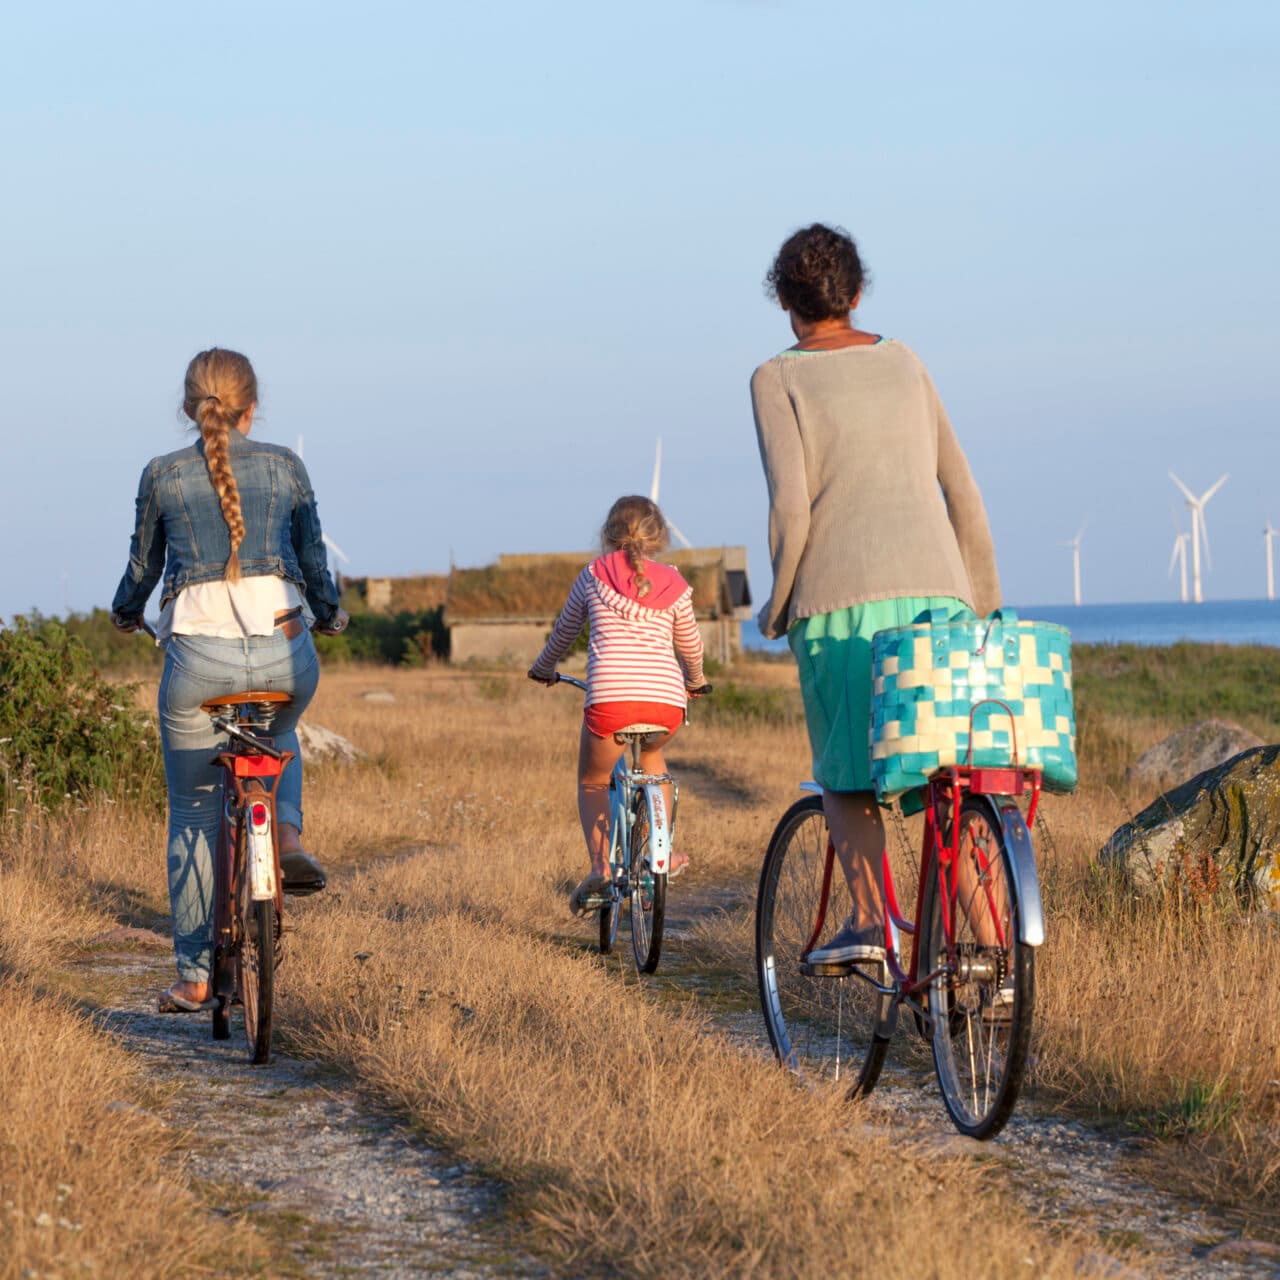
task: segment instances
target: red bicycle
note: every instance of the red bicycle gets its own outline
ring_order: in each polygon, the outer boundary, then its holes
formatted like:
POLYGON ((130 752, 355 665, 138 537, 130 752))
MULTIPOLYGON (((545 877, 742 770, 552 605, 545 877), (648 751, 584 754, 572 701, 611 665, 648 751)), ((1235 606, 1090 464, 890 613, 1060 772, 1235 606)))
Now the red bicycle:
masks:
POLYGON ((212 1012, 212 1038, 228 1039, 232 1003, 242 1004, 245 1036, 251 1062, 262 1064, 270 1060, 275 974, 283 928, 283 880, 279 863, 275 798, 283 772, 295 753, 277 749, 267 738, 275 712, 291 701, 289 694, 277 691, 251 691, 217 697, 202 704, 215 728, 229 736, 228 747, 214 758, 224 771, 223 816, 214 855, 213 954, 211 984, 217 1003, 212 1012))
POLYGON ((759 993, 771 1044, 780 1061, 794 1070, 826 1079, 848 1079, 850 1097, 867 1095, 879 1079, 902 1005, 911 1010, 919 1033, 931 1044, 934 1067, 947 1110, 961 1133, 986 1139, 999 1132, 1014 1108, 1026 1068, 1034 1007, 1035 949, 1044 939, 1044 919, 1030 833, 1040 796, 1040 773, 1016 766, 1005 768, 954 767, 937 772, 927 786, 919 867, 897 855, 884 854, 885 960, 811 965, 807 958, 854 909, 827 830, 819 787, 806 783, 809 794, 789 808, 776 827, 762 869, 757 906, 756 949, 759 993), (904 917, 894 877, 895 862, 902 881, 914 888, 915 918, 904 917), (1026 817, 1016 800, 1029 797, 1026 817), (904 957, 904 936, 910 939, 910 957, 904 957))

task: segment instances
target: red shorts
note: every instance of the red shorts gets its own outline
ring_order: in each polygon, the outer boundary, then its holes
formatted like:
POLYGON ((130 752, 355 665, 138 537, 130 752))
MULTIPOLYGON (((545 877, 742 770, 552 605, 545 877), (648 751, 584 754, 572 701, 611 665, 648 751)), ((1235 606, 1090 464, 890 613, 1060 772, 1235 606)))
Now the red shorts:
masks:
POLYGON ((594 703, 584 710, 584 722, 589 732, 598 737, 608 738, 629 725, 641 723, 662 725, 673 733, 684 724, 684 708, 671 705, 651 702, 615 702, 594 703))

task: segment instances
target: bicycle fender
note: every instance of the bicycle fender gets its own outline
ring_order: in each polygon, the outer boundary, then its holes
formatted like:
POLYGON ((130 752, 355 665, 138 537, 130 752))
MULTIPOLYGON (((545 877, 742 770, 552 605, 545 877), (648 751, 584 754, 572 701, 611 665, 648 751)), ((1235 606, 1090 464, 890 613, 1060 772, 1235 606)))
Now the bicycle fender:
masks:
POLYGON ((1019 908, 1019 941, 1028 946, 1037 947, 1045 940, 1045 922, 1032 840, 1021 811, 1012 803, 1001 805, 994 796, 979 797, 990 810, 993 823, 1002 831, 1014 880, 1016 898, 1019 908))
POLYGON ((650 836, 650 866, 654 874, 668 874, 670 867, 671 845, 671 833, 667 815, 664 796, 660 787, 653 784, 645 784, 643 792, 648 811, 650 836))

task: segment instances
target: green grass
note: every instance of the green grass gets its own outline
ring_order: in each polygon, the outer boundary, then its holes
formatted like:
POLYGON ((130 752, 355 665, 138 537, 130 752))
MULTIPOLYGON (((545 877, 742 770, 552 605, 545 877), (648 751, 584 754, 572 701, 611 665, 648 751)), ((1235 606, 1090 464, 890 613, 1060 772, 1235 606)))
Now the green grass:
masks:
POLYGON ((1123 645, 1082 645, 1073 647, 1074 684, 1078 711, 1083 715, 1111 715, 1191 722, 1211 717, 1235 720, 1270 740, 1280 739, 1280 648, 1181 643, 1166 647, 1123 645))

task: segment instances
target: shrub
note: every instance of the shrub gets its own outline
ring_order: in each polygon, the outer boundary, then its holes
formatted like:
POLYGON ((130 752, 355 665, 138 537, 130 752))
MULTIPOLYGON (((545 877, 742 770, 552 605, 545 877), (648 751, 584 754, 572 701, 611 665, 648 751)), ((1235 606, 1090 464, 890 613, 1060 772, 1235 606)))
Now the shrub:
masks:
POLYGON ((338 636, 316 635, 316 647, 323 661, 361 661, 394 665, 420 665, 431 659, 445 656, 448 651, 448 638, 441 608, 389 615, 368 613, 353 615, 345 632, 338 636))
POLYGON ((697 714, 700 721, 715 725, 764 724, 780 726, 803 723, 803 709, 798 688, 744 685, 731 681, 715 683, 714 695, 697 704, 697 714))
POLYGON ((98 607, 86 613, 71 612, 62 620, 49 618, 36 611, 27 616, 15 619, 15 625, 37 635, 50 637, 62 632, 77 639, 87 651, 91 662, 97 670, 141 676, 159 674, 163 664, 163 651, 142 634, 120 632, 111 624, 109 611, 98 607))
POLYGON ((156 727, 146 715, 132 708, 132 687, 112 684, 97 673, 88 648, 56 621, 17 619, 13 628, 0 630, 0 783, 6 812, 33 804, 55 809, 68 799, 99 791, 114 798, 137 797, 152 805, 163 802, 163 769, 156 727))

